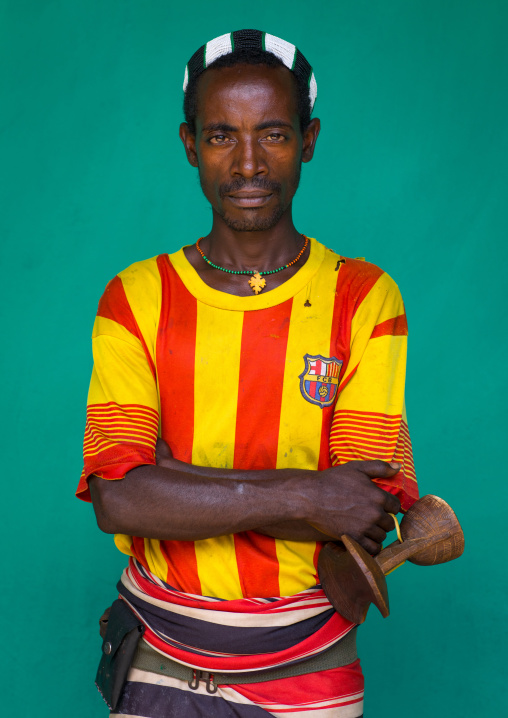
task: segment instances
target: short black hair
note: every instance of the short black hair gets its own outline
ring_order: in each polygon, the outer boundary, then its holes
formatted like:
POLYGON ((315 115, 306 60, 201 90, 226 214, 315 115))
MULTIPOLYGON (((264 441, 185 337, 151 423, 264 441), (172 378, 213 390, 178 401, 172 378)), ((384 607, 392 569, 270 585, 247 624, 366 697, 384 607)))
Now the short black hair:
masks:
MULTIPOLYGON (((197 94, 200 78, 209 69, 218 69, 235 66, 239 64, 260 65, 271 67, 286 66, 279 58, 271 52, 254 48, 240 48, 230 53, 221 56, 207 67, 198 77, 190 77, 184 96, 183 108, 185 119, 191 133, 195 136, 196 130, 197 94)), ((311 104, 308 83, 292 71, 297 93, 297 109, 300 121, 300 127, 302 134, 307 128, 311 120, 311 104)))

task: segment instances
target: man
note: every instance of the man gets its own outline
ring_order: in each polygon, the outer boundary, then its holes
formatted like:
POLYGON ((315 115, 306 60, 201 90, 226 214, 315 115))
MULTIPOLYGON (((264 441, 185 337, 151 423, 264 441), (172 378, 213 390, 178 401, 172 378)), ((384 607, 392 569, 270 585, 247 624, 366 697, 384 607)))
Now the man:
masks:
POLYGON ((307 715, 354 718, 363 714, 363 679, 354 644, 355 627, 332 609, 318 583, 317 560, 322 542, 348 533, 373 555, 393 525, 392 515, 411 506, 417 495, 403 400, 407 327, 402 301, 394 281, 372 264, 342 257, 297 232, 292 220, 292 203, 303 163, 312 159, 321 123, 310 116, 318 88, 310 65, 293 45, 266 33, 247 29, 216 38, 193 54, 185 72, 185 120, 179 131, 190 164, 198 169, 202 190, 213 208, 210 234, 176 252, 134 264, 111 281, 100 302, 93 336, 94 367, 88 403, 84 470, 77 494, 92 501, 99 525, 131 559, 119 585, 120 595, 145 629, 115 715, 172 716, 218 716, 307 715))

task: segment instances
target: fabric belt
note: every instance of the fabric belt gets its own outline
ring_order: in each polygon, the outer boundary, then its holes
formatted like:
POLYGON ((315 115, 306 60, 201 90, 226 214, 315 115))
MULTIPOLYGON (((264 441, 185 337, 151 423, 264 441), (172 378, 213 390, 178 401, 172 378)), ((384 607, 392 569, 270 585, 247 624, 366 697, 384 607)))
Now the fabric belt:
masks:
POLYGON ((212 671, 208 672, 190 667, 177 662, 154 650, 143 638, 139 644, 131 666, 138 669, 182 680, 187 681, 190 688, 197 689, 200 680, 205 680, 208 693, 216 693, 216 685, 247 684, 281 679, 349 665, 357 659, 356 636, 356 627, 330 648, 318 655, 300 662, 278 668, 237 673, 229 672, 225 673, 212 671))

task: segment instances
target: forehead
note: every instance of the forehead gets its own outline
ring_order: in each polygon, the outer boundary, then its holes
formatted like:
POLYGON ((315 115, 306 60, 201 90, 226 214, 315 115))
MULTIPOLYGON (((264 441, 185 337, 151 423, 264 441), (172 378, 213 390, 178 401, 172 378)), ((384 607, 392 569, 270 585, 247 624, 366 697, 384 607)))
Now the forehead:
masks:
POLYGON ((200 79, 197 91, 197 123, 201 125, 211 122, 225 122, 229 124, 248 124, 250 120, 254 123, 264 120, 277 118, 293 121, 297 114, 297 86, 293 74, 284 66, 270 67, 263 65, 238 64, 234 66, 207 70, 200 79))

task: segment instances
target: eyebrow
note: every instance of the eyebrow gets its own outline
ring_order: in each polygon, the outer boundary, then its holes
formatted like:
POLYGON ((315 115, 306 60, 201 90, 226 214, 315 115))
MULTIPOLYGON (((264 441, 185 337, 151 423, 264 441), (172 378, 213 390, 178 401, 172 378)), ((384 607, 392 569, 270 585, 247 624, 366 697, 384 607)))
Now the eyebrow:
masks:
POLYGON ((233 126, 223 123, 210 123, 204 126, 203 126, 202 130, 206 132, 216 131, 233 132, 237 131, 239 129, 233 126))
POLYGON ((256 126, 255 130, 261 130, 268 129, 272 127, 292 129, 293 128, 292 124, 280 119, 272 119, 274 120, 269 120, 260 124, 256 126))
MULTIPOLYGON (((289 123, 283 120, 277 119, 273 119, 261 123, 256 126, 255 130, 259 131, 273 127, 282 128, 293 129, 293 126, 289 123)), ((216 123, 210 123, 203 126, 202 131, 207 132, 219 131, 226 132, 237 132, 239 128, 223 123, 220 122, 216 123)))

